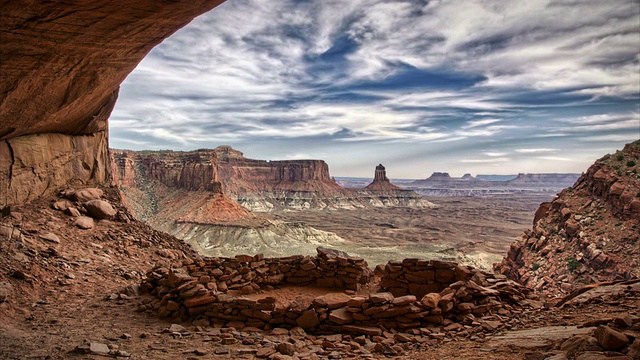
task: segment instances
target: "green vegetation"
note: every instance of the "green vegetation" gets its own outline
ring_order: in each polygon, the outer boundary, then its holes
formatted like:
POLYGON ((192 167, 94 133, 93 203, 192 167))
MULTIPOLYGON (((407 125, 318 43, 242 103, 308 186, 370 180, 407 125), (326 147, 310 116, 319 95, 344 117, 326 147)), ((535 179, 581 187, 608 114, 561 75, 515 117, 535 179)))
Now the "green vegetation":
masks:
POLYGON ((623 223, 621 222, 619 222, 614 225, 617 227, 622 226, 623 223))
POLYGON ((621 154, 618 154, 616 158, 617 158, 618 161, 622 161, 624 158, 625 157, 621 154))
POLYGON ((566 259, 567 263, 567 267, 568 267, 570 271, 574 271, 580 266, 580 262, 578 261, 573 257, 567 257, 566 259))
POLYGON ((532 263, 532 269, 533 271, 537 271, 540 267, 540 264, 536 263, 538 262, 533 262, 535 263, 532 263))
POLYGON ((634 167, 636 164, 636 162, 632 160, 630 160, 626 163, 627 167, 634 167))

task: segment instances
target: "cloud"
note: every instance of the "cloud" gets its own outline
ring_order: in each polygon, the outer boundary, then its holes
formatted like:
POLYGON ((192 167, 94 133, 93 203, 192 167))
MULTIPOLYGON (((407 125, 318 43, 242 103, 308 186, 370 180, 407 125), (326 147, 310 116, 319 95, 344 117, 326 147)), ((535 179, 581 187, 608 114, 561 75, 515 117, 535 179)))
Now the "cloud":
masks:
POLYGON ((571 146, 595 159, 599 157, 587 143, 598 141, 613 148, 639 135, 640 69, 640 9, 635 0, 621 0, 614 3, 593 0, 505 2, 496 0, 468 0, 464 2, 356 0, 350 1, 237 0, 225 2, 213 11, 203 15, 156 47, 122 85, 119 100, 110 120, 112 144, 117 147, 187 149, 216 146, 222 143, 260 148, 261 156, 288 156, 280 149, 293 143, 335 148, 337 153, 299 151, 307 155, 326 154, 327 160, 339 162, 347 150, 361 161, 381 155, 374 150, 382 146, 393 159, 414 159, 447 150, 448 164, 482 164, 466 157, 469 150, 502 160, 512 153, 531 166, 541 166, 538 160, 559 164, 571 146), (558 151, 521 151, 517 150, 554 149, 558 151))
POLYGON ((515 151, 519 153, 529 154, 544 153, 555 152, 556 150, 557 149, 541 148, 524 148, 520 149, 516 149, 515 151))

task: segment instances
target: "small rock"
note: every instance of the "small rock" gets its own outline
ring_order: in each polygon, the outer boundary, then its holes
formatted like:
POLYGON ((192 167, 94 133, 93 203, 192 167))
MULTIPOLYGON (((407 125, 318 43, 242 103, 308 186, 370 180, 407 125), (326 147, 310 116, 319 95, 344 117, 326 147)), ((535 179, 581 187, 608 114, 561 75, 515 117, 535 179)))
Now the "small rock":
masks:
POLYGON ((169 327, 168 331, 172 333, 176 332, 181 333, 179 332, 184 332, 187 330, 181 325, 177 324, 173 324, 169 327))
POLYGON ((199 356, 203 356, 207 355, 208 352, 206 350, 202 349, 196 349, 192 352, 196 355, 199 356))
POLYGON ((70 208, 69 206, 65 212, 69 215, 73 217, 77 217, 82 215, 81 214, 80 212, 76 207, 70 206, 70 208))
POLYGON ((76 347, 75 351, 79 353, 90 354, 105 355, 109 355, 110 351, 109 347, 106 344, 94 342, 90 342, 88 343, 86 342, 76 347))
POLYGON ((230 349, 229 346, 221 345, 223 346, 218 346, 214 351, 215 354, 218 355, 228 354, 230 353, 230 349))
POLYGON ((630 316, 626 315, 627 316, 621 316, 614 319, 613 321, 616 326, 622 328, 628 328, 632 326, 633 326, 633 322, 630 316))
POLYGON ((296 349, 294 344, 288 343, 284 342, 286 343, 282 343, 278 344, 276 350, 280 353, 286 355, 294 355, 296 349))
POLYGON ((258 358, 267 358, 272 355, 276 353, 276 349, 275 349, 271 347, 263 347, 259 349, 258 350, 255 356, 258 358))
POLYGON ((94 226, 94 221, 91 217, 85 216, 79 216, 74 220, 73 225, 81 229, 92 229, 95 225, 94 226))
POLYGON ((369 294, 369 300, 375 304, 388 303, 394 300, 394 296, 391 293, 387 292, 383 292, 379 293, 369 294))
POLYGON ((46 232, 48 233, 40 234, 39 237, 44 240, 52 243, 59 244, 60 242, 60 240, 58 236, 50 232, 46 232))
POLYGON ((61 200, 57 201, 52 204, 52 208, 56 210, 63 211, 67 210, 67 209, 71 204, 66 200, 61 200))
POLYGON ((131 357, 131 353, 130 355, 128 352, 121 350, 113 350, 109 353, 111 356, 118 357, 131 357))
POLYGON ((282 328, 275 328, 271 331, 271 335, 276 335, 274 336, 283 335, 289 335, 289 330, 282 328))

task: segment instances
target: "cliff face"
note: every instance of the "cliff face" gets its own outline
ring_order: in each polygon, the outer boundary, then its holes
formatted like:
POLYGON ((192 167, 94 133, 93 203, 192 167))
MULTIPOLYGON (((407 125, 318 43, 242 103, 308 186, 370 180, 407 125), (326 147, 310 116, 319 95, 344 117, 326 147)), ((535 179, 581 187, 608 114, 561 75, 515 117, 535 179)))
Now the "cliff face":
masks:
POLYGON ((389 182, 383 169, 379 175, 380 178, 365 189, 345 189, 338 185, 330 176, 328 165, 322 160, 304 160, 270 161, 247 159, 242 153, 227 146, 222 146, 211 150, 204 149, 188 152, 160 151, 146 151, 140 152, 112 150, 112 165, 114 177, 124 192, 133 198, 140 197, 138 191, 143 190, 149 197, 159 190, 151 183, 156 182, 170 188, 175 188, 191 191, 205 191, 223 194, 243 206, 255 211, 267 212, 276 209, 342 209, 361 208, 367 206, 401 206, 428 207, 432 205, 412 191, 399 188, 389 182))
POLYGON ((197 16, 221 4, 221 0, 134 1, 82 0, 72 2, 36 1, 0 1, 0 73, 2 77, 0 90, 0 205, 22 203, 50 193, 70 182, 87 184, 108 182, 109 176, 107 120, 117 99, 119 85, 153 47, 197 16))
POLYGON ((606 156, 597 161, 578 180, 573 187, 564 190, 551 202, 542 204, 536 213, 533 228, 527 231, 511 245, 508 255, 496 266, 496 270, 528 286, 556 295, 586 283, 640 277, 640 141, 636 141, 615 154, 606 156))

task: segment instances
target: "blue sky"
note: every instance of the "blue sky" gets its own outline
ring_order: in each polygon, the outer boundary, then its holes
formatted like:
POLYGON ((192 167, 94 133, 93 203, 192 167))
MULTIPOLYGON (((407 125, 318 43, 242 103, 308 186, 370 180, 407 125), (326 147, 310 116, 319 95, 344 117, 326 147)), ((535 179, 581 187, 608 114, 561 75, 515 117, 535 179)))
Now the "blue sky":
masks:
POLYGON ((247 157, 262 159, 322 159, 328 162, 332 176, 372 176, 376 164, 384 163, 391 178, 423 178, 438 170, 453 174, 511 174, 521 172, 582 172, 598 158, 640 137, 640 4, 637 0, 493 1, 482 0, 447 1, 311 0, 303 1, 231 0, 195 20, 154 49, 125 81, 110 121, 111 147, 125 149, 164 149, 185 150, 230 145, 244 152, 247 157))

